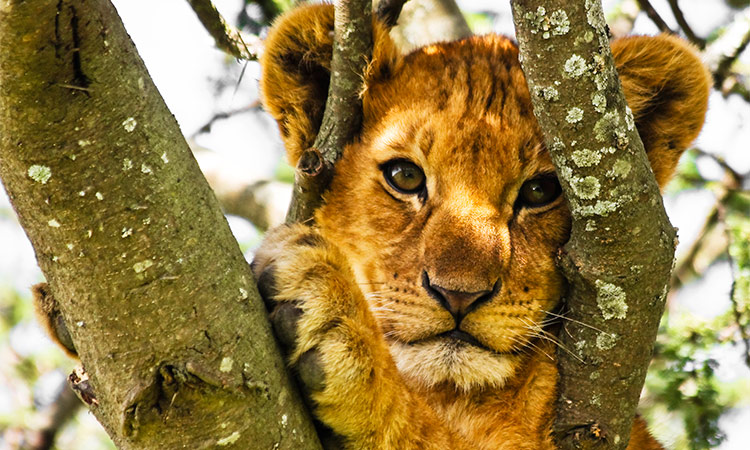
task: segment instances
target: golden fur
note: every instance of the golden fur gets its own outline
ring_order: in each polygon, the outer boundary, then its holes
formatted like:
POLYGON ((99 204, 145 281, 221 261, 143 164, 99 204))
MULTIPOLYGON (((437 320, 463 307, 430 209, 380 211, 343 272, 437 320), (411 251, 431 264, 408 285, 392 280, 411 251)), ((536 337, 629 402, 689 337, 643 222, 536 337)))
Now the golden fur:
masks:
MULTIPOLYGON (((290 361, 293 366, 313 350, 318 356, 326 381, 310 391, 316 417, 344 439, 348 449, 554 449, 550 434, 557 378, 553 346, 545 339, 548 320, 565 292, 565 280, 555 266, 555 253, 569 238, 570 214, 563 197, 537 209, 513 206, 525 181, 555 172, 534 116, 515 44, 502 36, 490 35, 425 47, 401 57, 382 26, 375 22, 375 52, 365 80, 363 125, 357 140, 346 148, 323 206, 316 214, 316 228, 300 224, 273 231, 259 251, 253 266, 260 278, 272 267, 274 287, 267 301, 295 304, 301 311, 290 361), (425 195, 399 192, 384 180, 383 164, 396 160, 409 160, 425 171, 425 195), (466 309, 459 325, 475 342, 445 334, 457 327, 455 318, 433 293, 434 289, 463 293, 492 292, 478 307, 466 309)), ((632 37, 614 42, 613 50, 624 89, 660 186, 668 181, 683 150, 698 134, 706 111, 709 77, 692 49, 676 37, 632 37)), ((277 22, 266 43, 261 82, 265 105, 278 122, 292 165, 313 142, 326 100, 334 12, 329 4, 296 8, 277 22)), ((628 449, 661 449, 637 420, 628 449)))

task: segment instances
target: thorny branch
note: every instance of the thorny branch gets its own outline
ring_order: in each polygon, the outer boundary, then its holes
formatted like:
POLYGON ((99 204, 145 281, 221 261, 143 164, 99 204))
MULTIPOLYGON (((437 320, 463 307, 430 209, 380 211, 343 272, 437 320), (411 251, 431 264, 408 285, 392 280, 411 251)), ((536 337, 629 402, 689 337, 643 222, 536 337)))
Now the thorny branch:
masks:
POLYGON ((239 59, 246 60, 257 60, 262 47, 260 39, 256 36, 252 36, 243 38, 242 34, 227 23, 213 4, 211 0, 187 0, 205 28, 214 39, 218 48, 227 53, 239 59))

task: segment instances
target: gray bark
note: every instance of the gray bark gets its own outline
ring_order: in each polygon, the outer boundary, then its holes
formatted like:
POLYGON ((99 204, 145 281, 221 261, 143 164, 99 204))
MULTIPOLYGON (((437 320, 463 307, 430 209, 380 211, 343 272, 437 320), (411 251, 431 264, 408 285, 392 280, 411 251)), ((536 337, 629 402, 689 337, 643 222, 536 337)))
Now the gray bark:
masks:
POLYGON ((315 431, 290 380, 271 333, 250 270, 175 121, 158 94, 110 2, 100 0, 10 0, 0 4, 0 175, 57 301, 85 369, 77 388, 119 448, 320 448, 315 431))
POLYGON ((561 449, 583 448, 624 449, 627 445, 632 422, 652 350, 668 287, 674 252, 675 233, 666 216, 659 191, 620 87, 614 68, 600 1, 514 0, 512 4, 523 65, 534 103, 534 111, 542 129, 573 217, 571 237, 561 258, 561 266, 569 281, 568 310, 565 330, 559 337, 563 347, 574 349, 575 355, 559 350, 560 390, 554 434, 561 449), (601 149, 595 163, 577 163, 576 149, 601 149), (606 99, 606 108, 590 99, 596 91, 606 99), (583 66, 569 63, 575 54, 582 60, 583 66), (616 176, 627 168, 628 176, 616 176))

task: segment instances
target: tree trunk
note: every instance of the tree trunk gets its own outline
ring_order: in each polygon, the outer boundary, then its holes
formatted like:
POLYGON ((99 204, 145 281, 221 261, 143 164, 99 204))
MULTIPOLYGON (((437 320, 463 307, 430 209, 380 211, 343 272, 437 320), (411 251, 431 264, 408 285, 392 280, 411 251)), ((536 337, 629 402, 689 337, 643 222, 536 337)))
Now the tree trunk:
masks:
POLYGON ((632 422, 650 358, 668 287, 674 252, 675 233, 666 216, 658 188, 620 87, 613 63, 600 1, 514 0, 512 5, 524 70, 532 96, 535 114, 543 131, 573 217, 571 237, 561 258, 561 265, 569 281, 565 330, 559 337, 563 347, 574 352, 558 351, 560 378, 555 437, 561 449, 586 448, 624 449, 627 445, 632 422), (585 61, 600 61, 590 78, 565 77, 565 63, 573 58, 573 52, 585 61), (571 164, 576 149, 597 149, 604 147, 614 151, 601 153, 599 164, 571 164), (629 167, 628 178, 610 176, 615 167, 629 167), (595 91, 606 98, 606 109, 590 101, 595 91))
POLYGON ((201 174, 175 122, 152 83, 112 5, 105 0, 9 0, 0 6, 0 175, 65 320, 89 380, 80 386, 92 411, 120 448, 250 448, 320 449, 315 432, 277 350, 250 271, 212 193, 201 174))

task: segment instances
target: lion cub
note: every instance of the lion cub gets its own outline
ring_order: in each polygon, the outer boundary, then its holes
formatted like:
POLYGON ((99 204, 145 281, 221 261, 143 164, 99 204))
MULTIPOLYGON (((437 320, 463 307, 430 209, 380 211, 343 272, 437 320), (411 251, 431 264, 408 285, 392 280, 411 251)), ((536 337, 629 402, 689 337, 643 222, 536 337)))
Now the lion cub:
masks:
MULTIPOLYGON (((284 226, 270 233, 253 264, 264 297, 271 305, 275 330, 312 401, 315 416, 350 449, 554 449, 551 434, 557 376, 553 349, 542 336, 565 290, 565 280, 555 265, 555 253, 569 238, 571 217, 536 122, 515 43, 496 34, 428 46, 401 57, 382 24, 375 23, 373 61, 365 76, 364 120, 357 140, 346 148, 323 206, 316 214, 316 225, 284 226)), ((613 51, 623 85, 657 180, 663 186, 673 172, 680 154, 698 134, 705 116, 709 77, 692 49, 675 37, 632 37, 614 42, 613 51)), ((261 83, 265 105, 277 121, 292 164, 313 144, 328 93, 334 8, 328 4, 296 8, 278 21, 267 40, 261 83)), ((628 449, 661 449, 637 420, 628 449)))

